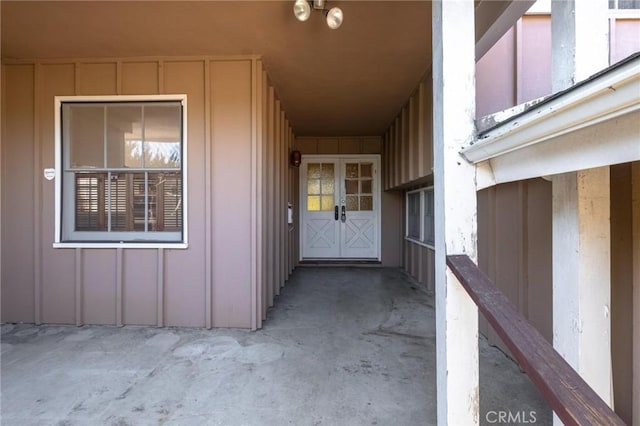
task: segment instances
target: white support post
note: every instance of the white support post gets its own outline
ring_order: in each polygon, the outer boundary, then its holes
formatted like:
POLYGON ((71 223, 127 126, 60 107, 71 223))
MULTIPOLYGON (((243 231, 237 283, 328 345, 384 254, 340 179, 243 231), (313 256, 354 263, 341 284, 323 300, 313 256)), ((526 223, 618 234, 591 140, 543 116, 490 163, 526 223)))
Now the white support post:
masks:
MULTIPOLYGON (((610 294, 611 290, 610 245, 610 183, 609 166, 557 175, 552 178, 553 206, 553 343, 555 348, 600 396, 608 405, 613 406, 611 346, 610 294)), ((583 1, 579 0, 552 0, 552 86, 554 92, 561 91, 607 67, 608 63, 608 6, 606 0, 583 1)), ((554 424, 562 424, 555 415, 554 424)))
POLYGON ((554 93, 565 89, 591 76, 609 65, 609 33, 608 4, 607 0, 592 0, 588 1, 576 0, 553 0, 551 5, 552 19, 552 68, 553 72, 552 89, 554 93))
POLYGON ((478 319, 477 308, 469 296, 446 266, 446 254, 466 254, 477 262, 475 167, 464 160, 458 153, 473 140, 475 129, 475 59, 474 0, 440 0, 432 2, 433 78, 433 115, 435 206, 436 331, 437 377, 437 420, 439 425, 477 425, 479 421, 478 319))
MULTIPOLYGON (((640 401, 640 162, 636 162, 632 164, 632 225, 633 247, 633 326, 633 376, 632 401, 640 401)), ((633 404, 632 423, 633 426, 640 426, 640 403, 633 404)))
POLYGON ((607 404, 612 405, 612 386, 610 312, 611 273, 610 262, 610 185, 609 166, 554 176, 552 181, 553 203, 553 342, 556 349, 599 395, 607 404))

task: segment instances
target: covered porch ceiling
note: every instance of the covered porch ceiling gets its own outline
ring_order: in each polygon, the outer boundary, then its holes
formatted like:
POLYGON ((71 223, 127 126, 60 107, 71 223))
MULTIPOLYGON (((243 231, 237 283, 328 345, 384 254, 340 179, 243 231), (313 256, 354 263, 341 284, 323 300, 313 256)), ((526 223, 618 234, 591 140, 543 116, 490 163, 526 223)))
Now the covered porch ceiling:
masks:
MULTIPOLYGON (((257 54, 261 57, 297 136, 338 136, 382 134, 398 112, 431 64, 431 1, 327 1, 328 7, 339 6, 344 12, 344 24, 337 30, 329 30, 321 13, 313 12, 308 22, 298 22, 292 12, 293 1, 1 1, 2 25, 2 59, 42 59, 65 58, 76 60, 98 58, 257 54)), ((484 0, 476 2, 476 32, 478 55, 502 35, 533 2, 484 0)))

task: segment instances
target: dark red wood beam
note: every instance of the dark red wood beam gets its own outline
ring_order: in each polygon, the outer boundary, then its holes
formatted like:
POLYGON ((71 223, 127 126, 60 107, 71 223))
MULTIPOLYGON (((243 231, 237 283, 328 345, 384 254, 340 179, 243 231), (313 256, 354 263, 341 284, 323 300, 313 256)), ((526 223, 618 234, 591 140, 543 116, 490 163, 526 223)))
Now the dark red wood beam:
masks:
POLYGON ((498 334, 554 411, 565 425, 626 425, 617 415, 529 322, 467 255, 449 255, 446 263, 478 307, 480 311, 498 334))

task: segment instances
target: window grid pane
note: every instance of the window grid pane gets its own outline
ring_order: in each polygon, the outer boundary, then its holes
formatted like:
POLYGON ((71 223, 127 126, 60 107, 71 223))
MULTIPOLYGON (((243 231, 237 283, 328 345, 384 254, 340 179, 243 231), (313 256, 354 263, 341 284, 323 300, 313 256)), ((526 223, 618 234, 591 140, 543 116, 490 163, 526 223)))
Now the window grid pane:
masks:
POLYGON ((424 222, 424 235, 423 242, 429 244, 433 244, 435 239, 434 216, 434 200, 433 198, 434 194, 432 189, 424 190, 424 213, 423 218, 424 222))
POLYGON ((75 217, 75 225, 76 231, 96 230, 105 231, 105 220, 104 207, 105 203, 104 194, 104 188, 105 174, 98 174, 82 173, 75 176, 75 196, 76 200, 75 217))
POLYGON ((416 192, 412 193, 409 193, 407 197, 407 212, 408 210, 407 219, 407 237, 418 240, 420 240, 421 236, 420 227, 421 226, 420 219, 421 210, 420 205, 420 192, 416 192))

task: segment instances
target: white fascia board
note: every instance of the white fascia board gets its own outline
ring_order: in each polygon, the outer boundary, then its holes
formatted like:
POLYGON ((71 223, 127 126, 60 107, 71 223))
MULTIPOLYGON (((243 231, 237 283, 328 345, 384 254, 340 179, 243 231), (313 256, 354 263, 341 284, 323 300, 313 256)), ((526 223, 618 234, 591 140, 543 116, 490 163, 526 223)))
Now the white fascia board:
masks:
POLYGON ((526 179, 576 171, 599 167, 636 161, 640 161, 640 110, 602 122, 597 126, 591 126, 547 140, 520 150, 515 150, 480 163, 476 166, 489 164, 494 182, 483 182, 482 188, 497 184, 518 181, 526 179))
POLYGON ((636 111, 640 108, 640 57, 622 66, 599 77, 527 111, 523 114, 486 132, 472 145, 462 150, 461 154, 472 163, 487 161, 517 150, 521 150, 577 130, 636 111))

